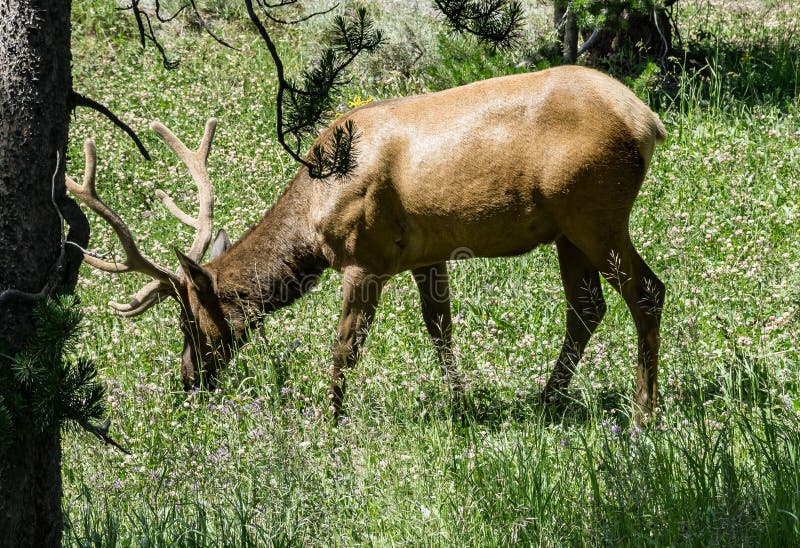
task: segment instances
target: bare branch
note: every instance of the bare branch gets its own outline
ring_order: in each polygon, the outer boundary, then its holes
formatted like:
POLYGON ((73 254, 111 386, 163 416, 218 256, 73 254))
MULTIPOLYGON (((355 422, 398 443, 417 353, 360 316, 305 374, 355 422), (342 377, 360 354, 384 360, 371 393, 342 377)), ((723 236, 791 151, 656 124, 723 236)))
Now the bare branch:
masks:
MULTIPOLYGON (((147 40, 152 42, 159 52, 162 58, 162 63, 165 68, 169 70, 176 69, 179 65, 179 61, 171 61, 167 58, 166 51, 156 37, 152 27, 149 15, 139 7, 140 0, 131 0, 131 5, 119 8, 122 11, 131 11, 134 16, 139 34, 140 45, 144 50, 147 40)), ((160 14, 160 3, 157 4, 156 15, 160 21, 171 21, 183 9, 179 9, 173 16, 163 17, 160 14)))
POLYGON ((231 45, 227 42, 215 34, 202 16, 200 12, 197 7, 195 0, 189 0, 189 3, 197 19, 201 26, 206 32, 210 37, 223 46, 236 51, 240 51, 239 49, 231 45))
POLYGON ((162 16, 161 13, 161 7, 160 0, 155 0, 155 13, 158 20, 162 23, 166 23, 171 21, 178 17, 188 6, 184 5, 180 6, 172 15, 162 16))
POLYGON ((110 416, 101 425, 94 425, 87 421, 80 421, 79 424, 84 430, 93 435, 106 444, 114 447, 126 455, 130 455, 131 453, 120 445, 108 434, 110 427, 110 416))
POLYGON ((153 29, 151 21, 148 14, 145 12, 140 12, 147 24, 148 32, 146 36, 158 50, 162 58, 162 63, 165 69, 170 70, 177 69, 181 61, 177 59, 172 61, 167 58, 166 50, 158 40, 153 29))
MULTIPOLYGON (((145 48, 147 40, 151 42, 160 53, 164 67, 169 70, 177 68, 180 60, 169 60, 165 49, 156 36, 149 14, 140 7, 141 0, 131 0, 131 4, 118 9, 132 12, 136 21, 141 47, 145 48)), ((162 16, 162 8, 160 0, 155 0, 155 17, 159 23, 167 23, 173 20, 186 9, 190 8, 202 29, 214 40, 225 47, 238 51, 239 50, 214 33, 210 26, 202 15, 196 4, 195 0, 188 0, 186 4, 181 5, 174 13, 162 16)))
POLYGON ((73 108, 79 106, 90 108, 99 112, 105 116, 113 123, 124 131, 134 142, 142 155, 145 159, 150 160, 150 155, 133 129, 123 122, 111 111, 107 107, 96 101, 80 94, 74 90, 70 90, 69 100, 73 108))

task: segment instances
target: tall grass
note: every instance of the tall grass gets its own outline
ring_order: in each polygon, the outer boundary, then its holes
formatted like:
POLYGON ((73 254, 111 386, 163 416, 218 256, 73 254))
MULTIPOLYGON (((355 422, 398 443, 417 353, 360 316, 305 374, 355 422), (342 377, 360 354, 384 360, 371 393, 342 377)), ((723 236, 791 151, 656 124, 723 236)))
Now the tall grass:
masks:
MULTIPOLYGON (((128 458, 81 436, 68 436, 64 450, 66 544, 86 546, 489 545, 791 545, 800 542, 800 355, 795 344, 800 328, 800 206, 800 110, 797 106, 798 37, 785 36, 766 18, 756 35, 745 19, 722 16, 712 40, 696 28, 704 20, 689 2, 684 13, 684 39, 700 44, 671 81, 643 72, 630 83, 657 108, 668 127, 669 139, 658 150, 631 219, 636 246, 667 285, 658 417, 642 430, 629 421, 636 349, 635 329, 622 300, 606 285, 609 311, 587 351, 564 409, 544 411, 537 400, 563 336, 564 306, 555 251, 547 246, 518 259, 465 261, 451 266, 456 353, 471 386, 464 421, 454 418, 431 344, 424 332, 413 282, 405 276, 390 281, 360 364, 350 373, 345 417, 334 425, 326 413, 329 352, 341 300, 340 275, 328 272, 312 295, 269 317, 229 367, 217 392, 183 392, 178 381, 178 312, 170 302, 132 321, 110 315, 106 302, 132 294, 145 280, 83 270, 79 289, 89 326, 77 350, 101 363, 108 389, 114 436, 134 454, 128 458)), ((267 53, 235 16, 214 22, 242 52, 227 51, 189 27, 162 31, 169 51, 183 59, 180 71, 165 73, 155 52, 140 53, 132 25, 102 3, 75 2, 75 89, 107 104, 142 132, 150 119, 160 119, 190 143, 198 139, 206 117, 221 119, 209 169, 217 192, 216 222, 238 237, 272 204, 297 169, 274 141, 274 83, 267 53)), ((126 218, 151 258, 172 265, 171 244, 187 245, 192 236, 171 220, 153 197, 156 187, 166 190, 188 210, 194 209, 188 176, 159 141, 144 133, 155 161, 145 164, 131 143, 95 113, 79 110, 72 126, 69 172, 77 177, 82 166, 80 143, 89 134, 98 138, 98 192, 126 218)), ((424 5, 376 3, 372 7, 392 30, 385 74, 375 58, 340 96, 343 106, 357 96, 381 98, 432 89, 518 70, 514 54, 488 54, 471 42, 446 39, 424 5), (423 52, 416 66, 407 62, 414 50, 400 40, 413 34, 423 52)), ((289 70, 300 70, 313 49, 305 38, 321 31, 315 24, 279 35, 289 70)), ((93 218, 92 248, 104 251, 118 249, 109 230, 93 218)), ((765 11, 785 27, 798 19, 798 10, 765 11)))

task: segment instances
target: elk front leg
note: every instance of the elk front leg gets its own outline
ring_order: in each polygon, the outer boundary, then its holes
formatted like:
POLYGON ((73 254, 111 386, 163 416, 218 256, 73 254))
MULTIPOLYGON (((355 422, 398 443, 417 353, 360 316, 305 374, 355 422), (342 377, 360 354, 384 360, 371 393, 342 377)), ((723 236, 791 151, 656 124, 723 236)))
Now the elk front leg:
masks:
POLYGON ((590 338, 605 314, 606 306, 603 295, 598 271, 587 256, 566 238, 562 236, 557 241, 558 254, 563 287, 567 303, 566 324, 566 332, 561 351, 555 366, 542 395, 543 404, 551 404, 557 401, 561 392, 568 386, 578 363, 590 338))
POLYGON ((333 360, 330 396, 335 417, 340 414, 346 386, 344 369, 351 367, 355 364, 373 318, 386 277, 368 274, 361 269, 350 268, 343 273, 344 282, 343 289, 343 308, 333 348, 333 360))
POLYGON ((412 270, 412 274, 419 290, 423 317, 427 330, 433 342, 439 358, 442 374, 454 396, 460 395, 463 391, 464 381, 456 370, 454 356, 452 350, 452 325, 448 275, 446 263, 440 263, 412 270))

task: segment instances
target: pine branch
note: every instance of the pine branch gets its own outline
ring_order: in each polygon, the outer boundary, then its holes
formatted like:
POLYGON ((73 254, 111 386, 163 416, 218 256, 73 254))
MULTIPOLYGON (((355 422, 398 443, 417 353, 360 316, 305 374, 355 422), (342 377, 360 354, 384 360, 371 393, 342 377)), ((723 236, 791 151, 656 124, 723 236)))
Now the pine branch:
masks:
POLYGON ((2 356, 10 360, 10 367, 0 369, 0 430, 13 428, 13 418, 25 415, 29 421, 42 431, 53 427, 70 428, 81 427, 126 453, 108 434, 110 420, 96 426, 93 422, 106 414, 105 389, 97 379, 98 372, 94 363, 86 359, 71 359, 70 355, 82 318, 77 299, 71 295, 63 295, 53 299, 42 300, 34 310, 36 333, 23 350, 13 356, 2 356))
MULTIPOLYGON (((330 46, 324 50, 316 64, 304 72, 299 83, 292 82, 286 77, 283 63, 270 34, 255 10, 253 0, 245 0, 248 15, 265 44, 274 62, 278 83, 276 102, 276 126, 278 141, 287 153, 296 161, 307 168, 313 178, 343 177, 355 167, 356 153, 352 150, 357 140, 358 134, 353 124, 335 128, 331 133, 331 142, 314 147, 305 158, 301 154, 303 144, 317 132, 324 116, 332 107, 332 94, 348 81, 343 76, 344 72, 360 54, 374 52, 383 41, 382 33, 374 28, 374 22, 363 8, 335 18, 331 33, 333 37, 330 46)), ((268 9, 294 4, 294 0, 271 4, 255 0, 261 11, 267 13, 268 9)), ((280 22, 279 18, 266 14, 272 22, 280 22)))
POLYGON ((455 32, 471 34, 479 40, 498 48, 513 48, 521 41, 524 13, 522 6, 519 1, 499 0, 434 0, 434 5, 445 17, 448 24, 455 32))

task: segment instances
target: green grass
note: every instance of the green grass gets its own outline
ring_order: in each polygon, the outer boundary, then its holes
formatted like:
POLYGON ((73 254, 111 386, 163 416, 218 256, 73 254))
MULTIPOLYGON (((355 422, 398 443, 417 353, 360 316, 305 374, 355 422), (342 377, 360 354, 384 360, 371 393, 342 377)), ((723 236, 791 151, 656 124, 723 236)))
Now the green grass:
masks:
MULTIPOLYGON (((126 457, 83 435, 68 435, 64 448, 66 544, 87 546, 450 545, 791 545, 800 542, 800 297, 800 109, 797 105, 798 35, 775 30, 798 25, 798 8, 772 8, 765 23, 753 26, 757 14, 713 20, 714 46, 699 32, 704 21, 691 2, 681 14, 685 39, 711 55, 703 71, 691 59, 674 81, 662 85, 646 68, 629 82, 659 110, 670 136, 658 150, 631 219, 634 242, 668 287, 663 326, 660 412, 655 423, 640 431, 629 419, 634 382, 636 332, 622 300, 606 285, 609 310, 574 378, 571 402, 558 412, 544 412, 537 399, 563 337, 564 304, 554 248, 544 247, 518 259, 466 261, 451 265, 456 352, 472 386, 465 421, 454 419, 422 321, 411 277, 398 276, 387 288, 362 360, 349 376, 345 419, 334 425, 326 416, 327 369, 341 295, 339 274, 327 273, 317 291, 270 317, 232 363, 216 393, 183 393, 178 376, 179 335, 176 305, 168 302, 132 321, 112 316, 105 303, 132 295, 145 279, 82 270, 79 292, 87 317, 78 353, 96 360, 107 385, 114 437, 134 454, 126 457)), ((173 266, 171 244, 188 245, 192 235, 167 215, 153 193, 161 187, 192 211, 191 181, 171 153, 144 129, 156 118, 194 145, 208 117, 221 119, 209 166, 217 193, 216 224, 239 237, 277 197, 297 169, 274 140, 274 73, 266 53, 231 2, 216 2, 229 14, 214 23, 242 52, 226 50, 188 26, 163 30, 168 51, 182 60, 180 71, 165 72, 154 50, 139 51, 132 22, 103 4, 80 0, 74 6, 75 89, 108 105, 143 134, 155 161, 146 163, 129 140, 95 113, 79 109, 72 125, 69 173, 82 175, 82 139, 96 136, 99 193, 126 218, 150 257, 173 266)), ((517 70, 514 54, 489 55, 470 42, 445 40, 421 7, 411 29, 404 23, 413 7, 379 14, 397 41, 363 67, 339 100, 417 92, 517 70), (414 66, 408 61, 417 55, 403 40, 413 33, 424 53, 414 66)), ((310 56, 318 24, 279 34, 290 71, 299 70, 310 56)), ((92 248, 119 250, 108 229, 93 218, 92 248)))

